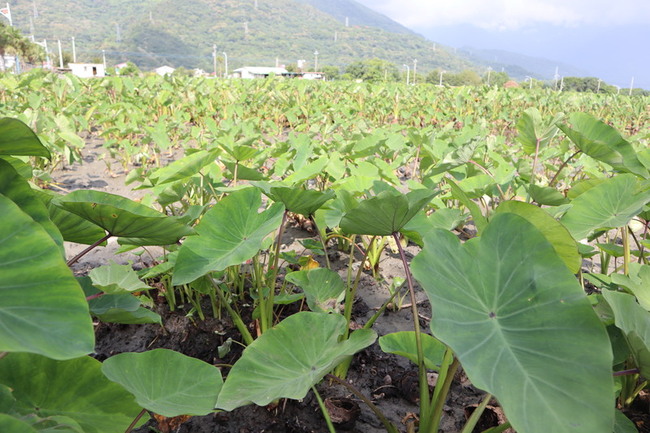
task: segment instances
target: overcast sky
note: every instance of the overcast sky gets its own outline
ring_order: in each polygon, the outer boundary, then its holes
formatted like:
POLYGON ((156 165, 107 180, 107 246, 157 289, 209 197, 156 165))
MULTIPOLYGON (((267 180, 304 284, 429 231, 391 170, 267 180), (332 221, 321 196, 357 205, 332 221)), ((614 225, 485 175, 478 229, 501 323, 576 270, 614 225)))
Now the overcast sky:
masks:
POLYGON ((451 46, 502 49, 569 63, 594 75, 606 79, 612 84, 628 87, 633 76, 636 85, 650 89, 650 0, 356 0, 368 7, 391 18, 434 41, 451 46))

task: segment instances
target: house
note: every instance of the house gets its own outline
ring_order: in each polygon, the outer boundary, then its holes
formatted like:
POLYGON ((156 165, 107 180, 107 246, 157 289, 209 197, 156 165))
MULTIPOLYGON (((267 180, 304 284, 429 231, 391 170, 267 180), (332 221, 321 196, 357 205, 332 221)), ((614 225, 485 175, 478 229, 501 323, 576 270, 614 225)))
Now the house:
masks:
POLYGON ((155 69, 156 74, 163 76, 167 75, 171 75, 175 70, 175 68, 168 66, 164 65, 166 66, 162 66, 155 69))
POLYGON ((83 78, 101 77, 105 77, 105 69, 103 64, 99 63, 69 63, 68 66, 71 71, 73 75, 83 78))
POLYGON ((127 62, 125 62, 117 64, 114 66, 116 74, 120 75, 119 74, 121 69, 125 68, 128 66, 127 62))
POLYGON ((324 74, 321 72, 304 72, 301 77, 302 79, 311 80, 324 80, 325 78, 324 74))
POLYGON ((234 70, 232 76, 236 78, 250 79, 259 78, 266 78, 272 75, 279 76, 285 76, 290 73, 284 68, 276 67, 243 67, 238 69, 234 70))

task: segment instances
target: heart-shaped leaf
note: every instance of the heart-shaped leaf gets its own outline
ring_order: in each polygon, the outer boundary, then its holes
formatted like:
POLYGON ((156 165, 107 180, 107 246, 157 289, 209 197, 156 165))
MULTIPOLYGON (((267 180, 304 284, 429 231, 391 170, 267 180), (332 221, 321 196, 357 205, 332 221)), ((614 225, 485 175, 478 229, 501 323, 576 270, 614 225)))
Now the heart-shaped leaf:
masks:
POLYGON ((168 217, 161 213, 146 206, 123 197, 99 191, 87 190, 76 190, 67 195, 52 201, 56 205, 93 223, 107 231, 110 235, 122 238, 120 242, 127 242, 139 245, 167 245, 175 243, 184 236, 193 234, 193 230, 180 222, 175 217, 168 217))
POLYGON ((40 156, 50 159, 50 153, 40 141, 34 132, 25 124, 19 120, 5 117, 0 118, 0 155, 5 155, 40 156))
POLYGON ((46 206, 49 213, 50 220, 56 225, 64 240, 66 241, 90 245, 103 238, 106 234, 105 230, 93 223, 79 216, 53 204, 51 202, 61 196, 53 191, 45 190, 34 190, 35 193, 46 206))
POLYGON ((146 284, 139 279, 136 272, 128 265, 120 265, 113 263, 114 264, 97 267, 90 271, 89 275, 94 286, 100 290, 108 294, 114 294, 128 292, 133 292, 152 289, 146 284))
POLYGON ((604 228, 614 228, 626 225, 633 217, 637 215, 650 200, 650 187, 646 185, 641 185, 635 176, 630 174, 623 174, 609 179, 589 189, 574 199, 571 203, 571 207, 559 221, 566 227, 576 240, 584 239, 594 230, 604 228))
POLYGON ((346 233, 387 236, 400 231, 417 213, 430 202, 437 192, 426 189, 413 190, 405 195, 390 190, 384 191, 373 197, 363 201, 355 208, 347 212, 340 221, 340 228, 346 233))
POLYGON ((110 357, 102 364, 102 370, 108 379, 121 385, 135 396, 137 402, 146 409, 167 417, 173 417, 183 415, 206 415, 213 412, 223 382, 220 371, 215 367, 200 360, 166 349, 157 349, 141 353, 124 353, 110 357))
POLYGON ((547 146, 552 138, 557 134, 558 130, 556 123, 563 117, 562 113, 558 115, 548 123, 543 122, 541 114, 537 108, 532 107, 525 110, 520 118, 517 122, 516 127, 519 134, 517 138, 522 145, 525 153, 530 154, 535 153, 536 149, 541 150, 547 146))
POLYGON ((217 150, 208 151, 202 150, 186 156, 178 160, 173 162, 166 166, 158 169, 149 175, 149 178, 154 185, 160 185, 188 178, 200 172, 202 168, 213 162, 217 154, 217 150))
POLYGON ((330 190, 324 192, 315 190, 307 190, 297 187, 271 187, 268 196, 277 202, 282 202, 288 211, 307 216, 312 215, 328 201, 335 196, 334 191, 330 190))
POLYGON ((650 312, 642 308, 636 301, 634 296, 623 293, 607 290, 603 290, 603 296, 614 312, 615 324, 624 334, 635 360, 637 366, 645 378, 650 377, 650 312))
POLYGON ((580 270, 582 259, 576 242, 564 226, 558 222, 546 212, 540 208, 531 204, 512 200, 506 201, 499 205, 496 212, 501 213, 506 212, 516 214, 524 218, 538 229, 553 246, 559 257, 563 260, 567 267, 572 273, 577 274, 580 270))
MULTIPOLYGON (((80 425, 85 433, 114 433, 118 431, 125 431, 141 410, 135 402, 132 396, 121 386, 110 381, 102 374, 100 362, 90 357, 83 357, 65 361, 57 361, 37 355, 13 353, 0 360, 0 382, 11 388, 16 399, 15 411, 23 415, 36 414, 40 417, 64 416, 72 419, 80 425)), ((145 423, 146 415, 137 425, 145 423)))
POLYGON ((268 209, 258 214, 261 204, 261 194, 257 188, 247 188, 235 192, 223 199, 205 214, 201 221, 195 228, 198 236, 188 238, 180 249, 173 275, 173 285, 187 284, 210 272, 223 270, 230 266, 240 264, 254 256, 260 249, 263 239, 280 226, 285 206, 279 203, 274 204, 268 209))
POLYGON ((630 269, 629 275, 625 275, 616 273, 612 273, 611 276, 612 282, 629 290, 633 293, 642 307, 648 311, 650 311, 650 265, 641 265, 637 263, 630 263, 629 267, 630 269))
POLYGON ((611 432, 614 422, 612 364, 612 351, 606 332, 573 274, 566 267, 544 235, 532 224, 516 214, 500 213, 494 217, 480 237, 463 244, 450 232, 435 230, 425 237, 425 247, 412 262, 413 273, 428 295, 432 308, 431 330, 434 336, 452 348, 473 384, 496 396, 515 430, 528 433, 611 432))
POLYGON ((0 158, 0 194, 10 199, 35 221, 41 225, 54 241, 58 245, 62 248, 63 244, 63 237, 57 228, 49 218, 49 214, 45 206, 32 189, 26 179, 19 175, 12 165, 0 158))
POLYGON ((593 158, 611 165, 616 170, 633 173, 646 179, 649 175, 648 170, 639 160, 632 145, 622 137, 616 129, 586 113, 578 112, 571 114, 569 118, 571 126, 560 124, 558 126, 580 150, 593 158))
MULTIPOLYGON (((379 344, 383 352, 399 355, 407 358, 417 365, 418 360, 416 340, 414 331, 405 331, 401 332, 395 332, 379 337, 379 344)), ((425 367, 431 370, 439 370, 447 347, 442 343, 430 335, 422 333, 421 336, 425 367)))
POLYGON ((327 268, 319 268, 315 269, 305 270, 290 273, 286 275, 285 280, 298 286, 305 292, 308 306, 311 311, 320 312, 333 311, 340 301, 345 289, 345 285, 339 274, 327 268))
POLYGON ((94 333, 87 305, 81 289, 64 261, 59 248, 41 226, 9 199, 0 194, 0 213, 2 220, 0 227, 0 351, 39 353, 55 359, 70 359, 92 352, 94 347, 94 333))
POLYGON ((221 391, 216 407, 230 411, 238 407, 253 403, 263 406, 279 398, 303 399, 310 388, 344 359, 372 344, 376 338, 375 331, 362 329, 353 332, 348 340, 338 341, 346 326, 345 318, 340 315, 309 312, 300 312, 289 317, 267 331, 246 348, 241 357, 232 368, 221 391))

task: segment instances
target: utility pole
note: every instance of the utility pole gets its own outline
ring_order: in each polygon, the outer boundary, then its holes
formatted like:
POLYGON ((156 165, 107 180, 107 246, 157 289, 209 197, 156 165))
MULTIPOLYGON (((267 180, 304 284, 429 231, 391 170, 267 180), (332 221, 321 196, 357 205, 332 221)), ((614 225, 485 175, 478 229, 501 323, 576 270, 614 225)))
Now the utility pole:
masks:
POLYGON ((603 80, 599 79, 598 80, 596 93, 600 93, 601 81, 603 80))
POLYGON ((349 27, 349 17, 346 16, 345 19, 345 27, 349 27))
POLYGON ((414 63, 413 70, 413 79, 412 81, 414 85, 416 84, 417 74, 417 59, 414 59, 413 62, 414 63))
POLYGON ((317 72, 318 70, 318 57, 319 53, 316 49, 314 52, 314 72, 317 72))
POLYGON ((634 77, 632 77, 630 85, 629 94, 629 96, 632 96, 632 92, 634 85, 634 77))
POLYGON ((489 88, 490 84, 490 77, 492 69, 489 65, 488 67, 487 70, 487 85, 489 88))
POLYGON ((102 50, 103 65, 106 70, 106 61, 105 50, 102 50))
POLYGON ((76 54, 75 37, 71 37, 72 43, 73 59, 73 63, 77 63, 75 62, 77 61, 76 54))
POLYGON ((334 36, 334 42, 337 42, 338 38, 338 33, 339 32, 335 31, 334 36))
POLYGON ((533 79, 531 76, 525 76, 525 81, 528 81, 529 83, 529 89, 532 89, 533 79))
POLYGON ((63 60, 62 53, 61 42, 62 41, 58 40, 58 47, 59 61, 59 65, 60 69, 63 69, 63 60))
POLYGON ((6 8, 4 8, 0 9, 0 14, 4 16, 8 19, 11 28, 12 26, 13 28, 13 23, 10 8, 9 3, 6 3, 6 8))
POLYGON ((213 60, 213 68, 214 76, 216 79, 217 75, 217 54, 216 50, 217 48, 216 44, 213 44, 213 50, 212 54, 213 60))
POLYGON ((439 77, 439 87, 442 87, 443 79, 443 75, 445 71, 444 70, 440 70, 439 77))
POLYGON ((403 64, 403 65, 407 70, 406 83, 407 87, 410 83, 410 68, 407 64, 403 64))
POLYGON ((224 78, 228 78, 228 57, 226 53, 226 52, 221 53, 223 54, 225 63, 225 69, 224 78))

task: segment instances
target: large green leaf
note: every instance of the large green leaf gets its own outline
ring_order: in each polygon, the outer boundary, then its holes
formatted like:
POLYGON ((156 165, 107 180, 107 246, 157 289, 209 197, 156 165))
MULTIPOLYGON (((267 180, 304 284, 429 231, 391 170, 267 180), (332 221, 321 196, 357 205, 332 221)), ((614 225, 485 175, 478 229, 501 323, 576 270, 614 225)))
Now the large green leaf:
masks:
POLYGON ((570 115, 569 120, 571 126, 560 124, 560 128, 578 148, 591 157, 609 164, 616 170, 628 172, 647 178, 649 175, 648 170, 639 160, 631 144, 623 138, 617 130, 589 114, 578 112, 570 115))
POLYGON ((563 117, 563 113, 558 115, 548 123, 543 122, 541 114, 537 108, 532 107, 525 110, 517 122, 516 127, 519 134, 517 138, 522 145, 525 153, 530 154, 535 153, 536 149, 541 150, 547 146, 552 138, 557 134, 558 130, 556 123, 563 117))
POLYGON ((430 202, 437 192, 425 189, 413 190, 405 195, 390 190, 384 191, 375 196, 363 201, 356 207, 347 212, 340 221, 340 228, 346 233, 387 236, 400 231, 417 213, 430 202))
POLYGON ((604 290, 603 296, 614 312, 615 323, 617 327, 623 331, 638 368, 639 368, 643 377, 650 378, 650 312, 642 308, 635 300, 634 296, 619 292, 604 290))
POLYGON ((29 423, 6 414, 0 413, 0 431, 10 433, 39 433, 29 423))
MULTIPOLYGON (((34 414, 42 418, 58 416, 64 416, 72 419, 81 425, 85 433, 113 433, 125 430, 142 409, 135 404, 132 396, 119 385, 111 382, 102 374, 100 362, 88 356, 66 361, 57 361, 38 355, 13 353, 0 360, 0 382, 11 388, 16 399, 15 411, 23 415, 34 414)), ((139 424, 147 420, 144 418, 139 424)))
POLYGON ((616 273, 612 273, 611 276, 612 282, 629 290, 633 293, 642 307, 648 311, 650 311, 650 265, 643 265, 636 263, 630 263, 629 268, 629 275, 625 275, 616 273))
POLYGON ((193 230, 173 217, 168 217, 161 213, 146 206, 123 197, 99 191, 87 190, 76 190, 67 195, 52 201, 56 205, 85 219, 101 227, 113 236, 124 238, 120 240, 141 245, 164 245, 173 244, 186 235, 192 234, 193 230))
POLYGON ((98 267, 90 271, 89 275, 94 286, 100 290, 108 294, 115 294, 127 292, 134 292, 151 289, 152 288, 140 280, 135 272, 130 265, 120 265, 114 263, 98 267))
POLYGON ((432 306, 431 330, 434 336, 452 348, 473 384, 497 397, 514 428, 522 433, 571 432, 594 432, 611 433, 614 421, 613 405, 612 352, 607 334, 574 276, 565 266, 543 234, 532 224, 516 214, 502 213, 494 217, 480 237, 463 244, 450 232, 435 230, 425 237, 425 247, 412 263, 413 273, 427 293, 432 306))
POLYGON ((16 351, 42 354, 55 359, 69 359, 92 352, 94 345, 94 334, 87 304, 82 291, 65 263, 58 247, 41 226, 19 209, 15 203, 0 194, 0 213, 2 220, 0 227, 0 351, 16 351))
POLYGON ((63 237, 57 228, 49 218, 49 214, 45 206, 33 191, 28 182, 16 172, 12 165, 0 158, 0 194, 10 199, 35 221, 41 225, 58 246, 63 246, 63 237))
POLYGON ((334 191, 330 190, 324 192, 315 190, 305 190, 298 187, 271 187, 268 195, 274 200, 283 203, 288 211, 307 216, 313 215, 323 204, 335 196, 334 191))
POLYGON ((42 144, 34 132, 25 124, 19 120, 5 117, 0 119, 0 155, 6 155, 39 156, 50 159, 50 152, 42 144))
POLYGON ((477 233, 481 233, 486 227, 488 222, 486 217, 482 214, 481 210, 477 204, 470 199, 460 186, 448 178, 445 180, 451 189, 452 196, 457 199, 466 207, 467 207, 471 214, 476 228, 477 229, 477 233))
POLYGON ((285 207, 280 203, 273 204, 270 208, 258 214, 261 204, 261 194, 257 188, 247 188, 235 192, 223 199, 207 212, 196 227, 197 236, 187 239, 180 249, 173 277, 173 285, 186 284, 212 271, 220 271, 232 265, 240 264, 254 256, 260 249, 263 239, 280 226, 285 207))
POLYGON ((373 343, 377 337, 373 330, 358 330, 352 333, 348 340, 338 341, 346 326, 344 316, 324 313, 300 312, 289 317, 266 332, 245 349, 241 357, 230 371, 220 394, 216 407, 230 411, 238 407, 252 403, 259 405, 266 405, 279 398, 303 399, 312 385, 319 382, 323 376, 343 360, 373 343))
POLYGON ((290 273, 286 275, 285 280, 298 286, 305 292, 308 306, 311 311, 322 312, 331 311, 335 310, 345 290, 345 284, 338 273, 326 268, 319 268, 315 269, 305 270, 290 273))
POLYGON ((223 382, 220 371, 215 367, 200 360, 166 349, 157 349, 141 353, 124 353, 111 357, 104 362, 102 370, 108 379, 121 385, 135 395, 136 400, 142 407, 166 417, 173 417, 183 415, 206 415, 213 412, 223 382))
POLYGON ((53 191, 38 189, 34 189, 36 194, 46 206, 49 213, 50 219, 57 227, 64 239, 66 241, 89 245, 94 243, 103 238, 107 234, 102 228, 91 222, 79 216, 53 204, 53 200, 61 196, 53 191))
POLYGON ((527 203, 516 201, 504 201, 496 210, 497 213, 504 213, 504 212, 516 214, 524 218, 538 229, 553 246, 557 254, 564 262, 567 267, 572 273, 577 274, 580 270, 582 262, 582 258, 578 250, 577 244, 565 227, 559 223, 545 211, 538 207, 527 203))
POLYGON ((614 228, 624 226, 643 209, 644 205, 650 201, 650 188, 646 185, 641 185, 635 176, 630 174, 623 174, 607 180, 591 188, 574 199, 569 209, 560 220, 577 241, 585 238, 594 230, 604 228, 614 228))
POLYGON ((213 162, 218 151, 214 150, 210 151, 202 150, 186 156, 178 160, 173 162, 166 166, 158 169, 149 175, 149 178, 154 185, 160 185, 184 179, 194 175, 207 165, 213 162))
MULTIPOLYGON (((418 360, 416 340, 414 331, 404 331, 400 332, 395 332, 379 337, 379 344, 383 352, 399 355, 405 357, 417 365, 418 360)), ((422 333, 421 337, 425 368, 432 370, 439 370, 447 347, 442 343, 430 335, 422 333)))

